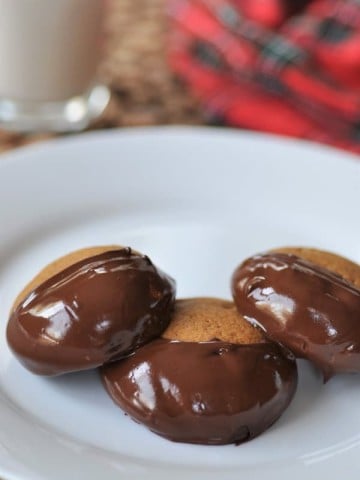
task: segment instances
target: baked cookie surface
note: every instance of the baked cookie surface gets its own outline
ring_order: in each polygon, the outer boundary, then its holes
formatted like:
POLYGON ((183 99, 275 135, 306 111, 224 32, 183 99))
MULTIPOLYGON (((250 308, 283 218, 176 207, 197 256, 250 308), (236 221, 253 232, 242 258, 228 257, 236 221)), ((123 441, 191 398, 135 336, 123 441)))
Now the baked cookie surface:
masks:
POLYGON ((162 335, 165 338, 172 340, 199 342, 211 341, 216 339, 226 342, 238 344, 264 342, 264 337, 260 329, 255 328, 247 322, 244 319, 238 312, 233 302, 215 298, 202 297, 196 298, 181 299, 176 301, 170 324, 162 335))

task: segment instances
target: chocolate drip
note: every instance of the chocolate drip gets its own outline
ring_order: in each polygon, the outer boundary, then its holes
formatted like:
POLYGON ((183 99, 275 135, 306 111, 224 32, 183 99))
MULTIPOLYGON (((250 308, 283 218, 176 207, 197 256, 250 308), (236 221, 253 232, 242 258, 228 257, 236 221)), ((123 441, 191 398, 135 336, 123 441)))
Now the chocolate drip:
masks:
POLYGON ((56 375, 67 372, 97 367, 107 362, 116 360, 130 353, 139 346, 160 335, 168 324, 175 297, 175 282, 154 266, 148 258, 134 253, 129 249, 119 249, 91 257, 77 263, 50 278, 28 295, 12 313, 7 327, 7 338, 10 347, 24 366, 35 373, 45 375, 56 375))
POLYGON ((114 364, 104 366, 101 371, 103 382, 109 394, 118 405, 135 420, 145 425, 154 432, 173 441, 206 444, 240 443, 258 435, 273 424, 280 416, 291 401, 297 385, 297 371, 294 359, 287 356, 278 345, 270 343, 239 345, 222 342, 181 342, 159 339, 137 350, 134 355, 114 364))
POLYGON ((283 344, 299 357, 307 358, 316 364, 322 371, 326 380, 338 372, 360 372, 360 290, 336 274, 294 255, 275 253, 253 256, 243 263, 234 273, 232 281, 233 296, 239 312, 252 323, 259 325, 265 332, 268 337, 283 344))

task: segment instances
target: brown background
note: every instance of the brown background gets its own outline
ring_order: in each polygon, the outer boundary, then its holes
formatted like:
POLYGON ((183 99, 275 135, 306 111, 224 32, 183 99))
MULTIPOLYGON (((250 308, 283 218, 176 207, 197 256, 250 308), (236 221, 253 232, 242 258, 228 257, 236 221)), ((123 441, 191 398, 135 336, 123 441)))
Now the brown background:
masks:
MULTIPOLYGON (((198 106, 186 89, 171 73, 166 63, 166 46, 167 24, 165 10, 166 0, 107 0, 108 12, 105 30, 105 49, 103 63, 100 70, 100 79, 111 87, 112 97, 109 105, 101 118, 91 128, 114 128, 124 126, 137 126, 167 124, 198 124, 203 122, 198 106)), ((52 137, 54 135, 43 133, 21 135, 0 130, 0 152, 52 137)))

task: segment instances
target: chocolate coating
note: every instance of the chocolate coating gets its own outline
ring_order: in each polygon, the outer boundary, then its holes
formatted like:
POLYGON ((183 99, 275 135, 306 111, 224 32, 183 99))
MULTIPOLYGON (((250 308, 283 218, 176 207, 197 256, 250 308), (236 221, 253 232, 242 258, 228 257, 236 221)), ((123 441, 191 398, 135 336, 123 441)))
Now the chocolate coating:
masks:
POLYGON ((147 257, 136 254, 129 249, 119 249, 91 257, 77 263, 50 278, 32 292, 15 308, 10 317, 7 329, 7 338, 9 346, 23 365, 34 373, 44 375, 56 375, 68 372, 93 368, 118 359, 130 353, 139 346, 160 335, 168 325, 175 298, 175 282, 154 266, 147 257))
POLYGON ((295 360, 286 356, 280 347, 272 343, 266 343, 237 345, 218 341, 210 342, 180 342, 163 339, 158 339, 137 350, 135 354, 119 362, 105 366, 101 370, 103 382, 112 399, 136 421, 142 423, 154 432, 173 441, 190 443, 213 444, 241 443, 258 435, 269 427, 279 418, 290 402, 296 389, 297 381, 297 370, 295 360))
POLYGON ((325 381, 338 372, 360 372, 360 290, 339 276, 310 262, 293 255, 277 253, 271 253, 255 256, 245 261, 233 274, 232 283, 233 296, 239 312, 252 323, 260 325, 268 337, 281 343, 299 357, 307 358, 316 364, 323 372, 325 381))

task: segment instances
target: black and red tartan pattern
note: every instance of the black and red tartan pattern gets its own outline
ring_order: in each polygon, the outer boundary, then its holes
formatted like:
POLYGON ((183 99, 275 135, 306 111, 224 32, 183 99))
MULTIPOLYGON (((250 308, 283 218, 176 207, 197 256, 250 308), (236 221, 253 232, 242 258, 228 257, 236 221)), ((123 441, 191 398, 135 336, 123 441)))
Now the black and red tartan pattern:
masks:
POLYGON ((360 0, 168 0, 169 12, 172 23, 170 38, 169 58, 171 66, 187 83, 200 100, 210 121, 223 124, 299 137, 326 143, 360 153, 360 0))

